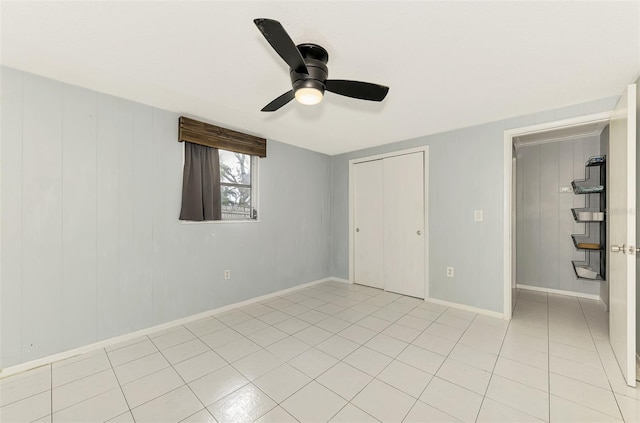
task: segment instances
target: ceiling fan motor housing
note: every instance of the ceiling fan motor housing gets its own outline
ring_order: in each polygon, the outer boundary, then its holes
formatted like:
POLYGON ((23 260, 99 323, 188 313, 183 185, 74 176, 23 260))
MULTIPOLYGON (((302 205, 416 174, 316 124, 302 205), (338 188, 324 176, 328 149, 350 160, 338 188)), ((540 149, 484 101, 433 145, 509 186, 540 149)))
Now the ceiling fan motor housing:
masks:
POLYGON ((294 91, 295 91, 301 88, 314 88, 324 92, 325 88, 325 83, 327 76, 326 66, 323 68, 311 65, 308 60, 305 60, 309 74, 304 74, 298 73, 293 70, 290 71, 291 80, 294 91))
POLYGON ((290 71, 290 76, 294 92, 301 88, 313 88, 319 90, 324 94, 325 88, 325 82, 328 77, 328 69, 326 65, 328 61, 328 54, 324 48, 315 44, 308 43, 298 45, 297 47, 303 58, 309 74, 299 73, 292 69, 290 71))

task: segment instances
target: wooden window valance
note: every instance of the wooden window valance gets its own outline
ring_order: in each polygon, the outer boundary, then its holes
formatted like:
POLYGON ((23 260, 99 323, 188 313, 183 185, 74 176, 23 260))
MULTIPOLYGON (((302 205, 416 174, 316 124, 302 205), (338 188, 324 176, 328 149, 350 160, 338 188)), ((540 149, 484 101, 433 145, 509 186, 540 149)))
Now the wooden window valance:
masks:
POLYGON ((179 117, 179 142, 188 142, 235 152, 262 157, 266 157, 266 139, 246 134, 184 117, 179 117))

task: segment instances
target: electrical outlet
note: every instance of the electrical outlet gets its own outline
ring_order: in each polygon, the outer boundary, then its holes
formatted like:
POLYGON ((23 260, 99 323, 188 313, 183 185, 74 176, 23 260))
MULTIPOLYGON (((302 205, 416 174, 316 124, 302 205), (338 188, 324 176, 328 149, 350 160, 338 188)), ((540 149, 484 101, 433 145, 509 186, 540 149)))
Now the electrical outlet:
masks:
POLYGON ((454 268, 452 267, 447 267, 446 269, 446 273, 447 277, 453 278, 454 276, 454 268))
POLYGON ((478 222, 482 222, 483 220, 483 210, 475 210, 474 213, 474 221, 478 222))
POLYGON ((572 186, 568 185, 570 186, 560 186, 559 188, 559 192, 562 193, 573 193, 573 191, 572 186))
POLYGON ((34 345, 34 343, 28 343, 30 344, 26 344, 23 348, 23 357, 30 358, 32 359, 37 357, 38 355, 38 349, 37 345, 34 345))
POLYGON ((227 270, 224 271, 224 279, 227 280, 231 278, 231 271, 227 269, 227 270))

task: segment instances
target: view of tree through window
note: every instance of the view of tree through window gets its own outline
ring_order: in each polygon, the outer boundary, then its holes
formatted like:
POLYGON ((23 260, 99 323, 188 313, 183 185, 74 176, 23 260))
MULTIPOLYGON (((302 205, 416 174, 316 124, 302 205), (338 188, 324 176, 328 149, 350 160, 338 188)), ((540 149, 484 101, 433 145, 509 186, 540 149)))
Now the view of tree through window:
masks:
POLYGON ((251 219, 256 217, 253 207, 252 200, 252 160, 250 155, 223 150, 219 150, 220 166, 221 197, 222 203, 222 220, 238 220, 251 219))

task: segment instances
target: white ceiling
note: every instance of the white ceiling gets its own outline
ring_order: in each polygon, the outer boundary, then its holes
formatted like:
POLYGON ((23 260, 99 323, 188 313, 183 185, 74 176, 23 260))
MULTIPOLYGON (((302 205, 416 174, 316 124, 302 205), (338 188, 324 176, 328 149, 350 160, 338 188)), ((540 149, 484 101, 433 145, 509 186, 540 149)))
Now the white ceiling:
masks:
POLYGON ((334 154, 573 104, 618 94, 640 74, 640 2, 495 2, 313 1, 279 2, 270 1, 64 2, 1 1, 1 64, 206 120, 219 125, 325 153, 334 154), (360 101, 328 93, 320 106, 305 106, 292 102, 275 113, 260 113, 260 108, 290 88, 288 69, 251 22, 259 16, 279 20, 296 43, 315 42, 328 49, 330 78, 363 80, 391 86, 388 97, 381 103, 360 101))

